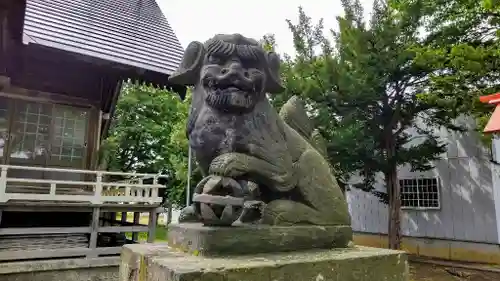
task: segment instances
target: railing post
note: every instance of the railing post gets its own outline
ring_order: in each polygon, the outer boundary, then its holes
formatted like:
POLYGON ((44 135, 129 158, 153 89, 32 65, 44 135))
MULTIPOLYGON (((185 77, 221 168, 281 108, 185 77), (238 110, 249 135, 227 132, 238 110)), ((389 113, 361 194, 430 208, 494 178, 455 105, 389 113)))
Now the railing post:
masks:
POLYGON ((138 188, 139 194, 138 198, 139 197, 143 198, 148 196, 147 192, 144 187, 144 182, 142 177, 139 181, 139 186, 138 188))
POLYGON ((153 183, 153 185, 151 197, 155 200, 158 196, 158 189, 157 184, 158 186, 158 180, 156 176, 155 177, 153 183))
POLYGON ((7 166, 1 166, 0 179, 0 202, 6 202, 7 200, 5 192, 6 191, 7 179, 7 170, 8 170, 7 166))
POLYGON ((55 183, 51 183, 50 186, 50 195, 51 195, 55 196, 56 194, 56 185, 55 183))
POLYGON ((94 199, 93 203, 96 204, 102 203, 102 192, 103 188, 102 183, 102 172, 98 171, 96 177, 96 184, 95 188, 94 199))
POLYGON ((128 186, 126 186, 125 189, 125 196, 127 196, 127 197, 131 196, 131 188, 128 186))

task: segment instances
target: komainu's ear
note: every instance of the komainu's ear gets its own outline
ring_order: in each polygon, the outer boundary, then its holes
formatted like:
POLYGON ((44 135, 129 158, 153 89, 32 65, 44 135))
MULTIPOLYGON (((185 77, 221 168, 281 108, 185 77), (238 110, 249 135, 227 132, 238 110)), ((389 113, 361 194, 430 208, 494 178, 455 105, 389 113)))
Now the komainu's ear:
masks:
POLYGON ((172 84, 188 86, 194 86, 198 81, 199 72, 201 67, 203 63, 204 55, 204 48, 202 43, 195 41, 189 44, 185 52, 181 63, 178 68, 168 79, 172 84))
POLYGON ((275 93, 279 93, 284 91, 284 87, 281 85, 280 72, 280 60, 277 54, 273 52, 269 52, 267 55, 267 60, 268 68, 267 75, 266 92, 274 94, 275 93))

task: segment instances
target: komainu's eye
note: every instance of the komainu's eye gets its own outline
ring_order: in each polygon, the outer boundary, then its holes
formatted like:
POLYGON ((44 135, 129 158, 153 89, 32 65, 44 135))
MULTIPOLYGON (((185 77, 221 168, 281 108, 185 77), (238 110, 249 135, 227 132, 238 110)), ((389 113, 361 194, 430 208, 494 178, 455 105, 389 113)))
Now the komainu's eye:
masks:
POLYGON ((221 58, 213 55, 210 55, 208 58, 208 63, 213 64, 221 64, 222 61, 221 58))

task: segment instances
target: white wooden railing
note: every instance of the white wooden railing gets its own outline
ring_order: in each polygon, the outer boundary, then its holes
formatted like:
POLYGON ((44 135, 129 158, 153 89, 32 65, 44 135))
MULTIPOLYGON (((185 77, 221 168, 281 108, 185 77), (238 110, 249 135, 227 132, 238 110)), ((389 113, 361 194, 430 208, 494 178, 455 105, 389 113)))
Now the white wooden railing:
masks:
POLYGON ((87 202, 93 204, 116 203, 142 203, 157 204, 161 202, 162 198, 158 193, 158 189, 164 187, 158 183, 158 179, 167 177, 163 175, 101 171, 99 171, 24 166, 0 165, 0 203, 4 203, 12 200, 35 201, 54 201, 77 202, 87 202), (92 178, 92 180, 68 180, 46 179, 28 178, 29 172, 49 172, 52 174, 65 174, 65 178, 74 174, 76 178, 92 178), (49 187, 48 190, 41 189, 24 193, 19 191, 19 186, 31 186, 43 186, 49 187), (64 194, 64 192, 57 192, 63 189, 60 185, 64 185, 67 190, 69 187, 74 190, 83 192, 70 192, 73 194, 64 194), (126 178, 126 180, 116 181, 107 181, 106 178, 112 176, 120 176, 126 178), (18 176, 14 177, 8 175, 15 170, 17 175, 22 174, 22 178, 18 176), (145 179, 151 181, 151 183, 144 183, 145 179))

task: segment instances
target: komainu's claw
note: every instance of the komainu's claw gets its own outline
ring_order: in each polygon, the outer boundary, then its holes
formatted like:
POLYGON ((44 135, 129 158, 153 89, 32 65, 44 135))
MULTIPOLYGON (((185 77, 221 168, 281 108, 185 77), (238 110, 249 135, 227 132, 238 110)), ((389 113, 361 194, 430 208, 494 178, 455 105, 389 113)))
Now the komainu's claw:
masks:
POLYGON ((246 171, 245 166, 248 164, 244 162, 244 158, 239 155, 235 153, 229 153, 218 156, 214 159, 211 164, 209 168, 209 173, 212 174, 221 176, 234 178, 243 175, 246 171))
POLYGON ((184 222, 198 222, 200 221, 194 210, 193 206, 188 206, 183 209, 182 209, 180 214, 179 217, 179 222, 183 223, 184 222))

